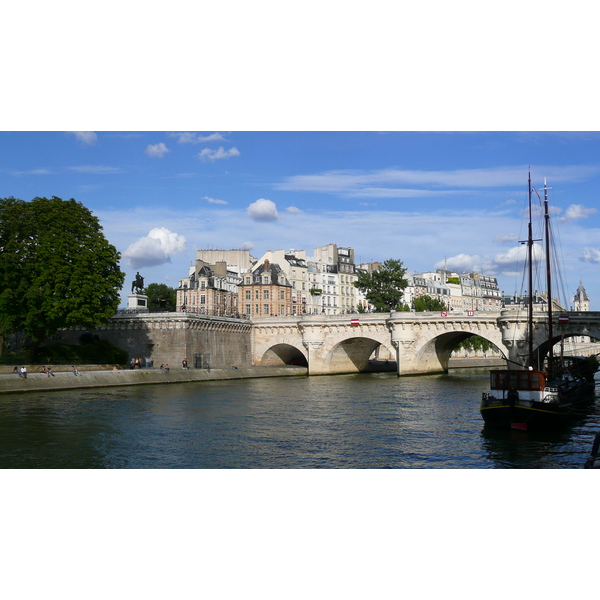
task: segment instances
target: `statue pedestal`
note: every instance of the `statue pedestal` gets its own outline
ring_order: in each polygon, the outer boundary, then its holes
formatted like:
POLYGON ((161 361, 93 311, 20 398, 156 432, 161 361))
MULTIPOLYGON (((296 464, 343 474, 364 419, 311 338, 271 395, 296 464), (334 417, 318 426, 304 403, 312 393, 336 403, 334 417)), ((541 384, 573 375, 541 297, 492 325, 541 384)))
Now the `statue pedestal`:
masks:
POLYGON ((134 309, 138 311, 148 311, 148 296, 141 294, 129 294, 128 297, 128 309, 134 309))

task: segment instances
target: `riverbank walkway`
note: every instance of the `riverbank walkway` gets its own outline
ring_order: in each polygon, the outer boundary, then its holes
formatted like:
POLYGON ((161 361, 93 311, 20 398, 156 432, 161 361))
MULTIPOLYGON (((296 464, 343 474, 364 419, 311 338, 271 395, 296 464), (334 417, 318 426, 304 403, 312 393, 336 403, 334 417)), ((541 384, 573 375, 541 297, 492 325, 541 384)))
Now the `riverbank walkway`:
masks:
POLYGON ((298 376, 307 375, 307 369, 303 367, 286 365, 275 367, 257 367, 218 369, 186 369, 178 368, 165 371, 157 367, 130 370, 94 365, 78 367, 79 374, 75 375, 70 366, 52 366, 53 377, 42 372, 42 365, 27 366, 27 377, 25 378, 13 373, 13 366, 0 366, 0 394, 9 393, 38 392, 69 389, 172 383, 271 377, 298 376))

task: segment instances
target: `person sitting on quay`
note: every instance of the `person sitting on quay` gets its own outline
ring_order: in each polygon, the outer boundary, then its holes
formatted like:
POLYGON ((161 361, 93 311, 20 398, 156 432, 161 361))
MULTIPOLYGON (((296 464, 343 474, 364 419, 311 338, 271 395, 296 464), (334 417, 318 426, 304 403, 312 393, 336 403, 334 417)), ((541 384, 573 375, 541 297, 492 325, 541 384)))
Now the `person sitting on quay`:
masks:
POLYGON ((15 366, 12 372, 13 374, 17 374, 20 378, 21 376, 21 375, 19 371, 17 366, 15 366))
POLYGON ((46 373, 48 373, 47 374, 48 379, 51 375, 53 377, 55 376, 53 372, 52 371, 51 366, 48 366, 46 373))
POLYGON ((20 371, 20 376, 23 378, 27 378, 27 370, 25 366, 23 366, 20 371))
POLYGON ((78 367, 74 365, 70 368, 72 368, 72 371, 76 377, 77 376, 79 375, 78 367))
POLYGON ((167 373, 171 372, 170 371, 170 368, 168 364, 161 364, 160 369, 167 373))

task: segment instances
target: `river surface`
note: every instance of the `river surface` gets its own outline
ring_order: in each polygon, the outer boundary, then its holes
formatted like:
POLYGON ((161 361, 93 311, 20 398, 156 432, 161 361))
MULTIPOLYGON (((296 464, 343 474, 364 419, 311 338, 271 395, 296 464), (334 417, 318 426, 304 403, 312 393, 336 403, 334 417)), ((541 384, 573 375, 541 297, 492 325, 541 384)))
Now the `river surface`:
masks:
POLYGON ((181 468, 228 469, 334 468, 339 469, 472 469, 511 468, 560 469, 581 468, 590 452, 595 433, 600 429, 600 399, 581 421, 558 433, 531 433, 485 429, 479 413, 479 402, 487 381, 487 371, 456 370, 444 375, 398 378, 393 373, 254 379, 1 395, 0 400, 0 468, 176 469, 181 468))

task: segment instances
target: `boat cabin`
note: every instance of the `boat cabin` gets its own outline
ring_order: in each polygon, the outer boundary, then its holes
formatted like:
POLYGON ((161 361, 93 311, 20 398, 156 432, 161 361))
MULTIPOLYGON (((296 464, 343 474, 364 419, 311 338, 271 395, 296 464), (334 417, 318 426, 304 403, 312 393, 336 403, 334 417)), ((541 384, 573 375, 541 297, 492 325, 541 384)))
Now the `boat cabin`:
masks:
POLYGON ((492 390, 510 390, 510 389, 531 391, 532 390, 544 390, 546 383, 546 378, 544 373, 540 371, 530 370, 495 370, 490 372, 490 386, 492 390))

